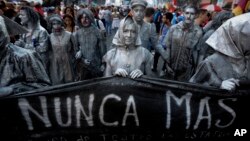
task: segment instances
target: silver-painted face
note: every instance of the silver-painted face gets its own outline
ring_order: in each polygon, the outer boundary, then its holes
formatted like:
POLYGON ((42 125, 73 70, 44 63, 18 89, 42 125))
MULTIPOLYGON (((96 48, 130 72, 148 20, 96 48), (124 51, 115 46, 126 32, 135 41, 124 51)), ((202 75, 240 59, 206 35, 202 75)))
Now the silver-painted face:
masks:
POLYGON ((91 24, 90 18, 85 14, 83 14, 81 20, 82 26, 85 27, 89 27, 91 24))
POLYGON ((19 16, 21 20, 21 24, 24 25, 28 23, 29 21, 29 19, 25 10, 20 10, 20 15, 19 16))
POLYGON ((145 13, 145 7, 144 7, 140 5, 136 6, 132 9, 132 14, 134 18, 134 19, 136 22, 140 22, 143 21, 145 13))
POLYGON ((196 16, 195 9, 193 8, 186 8, 184 12, 185 21, 184 22, 188 24, 193 23, 195 19, 195 14, 196 16))
POLYGON ((62 23, 59 21, 56 20, 52 21, 52 27, 54 32, 61 32, 62 30, 62 23))
POLYGON ((125 45, 129 46, 131 45, 135 45, 136 37, 137 33, 136 29, 136 25, 134 24, 128 24, 130 25, 125 25, 124 29, 123 30, 124 41, 125 45))

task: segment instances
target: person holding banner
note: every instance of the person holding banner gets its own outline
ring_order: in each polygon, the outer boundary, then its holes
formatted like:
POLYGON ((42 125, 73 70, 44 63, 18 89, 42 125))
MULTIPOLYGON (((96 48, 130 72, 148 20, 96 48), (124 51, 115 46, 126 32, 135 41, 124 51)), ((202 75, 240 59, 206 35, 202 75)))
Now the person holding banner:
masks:
POLYGON ((75 35, 77 47, 76 48, 76 52, 77 52, 75 56, 77 63, 77 67, 79 80, 92 79, 92 78, 101 77, 103 74, 103 68, 101 68, 102 58, 103 56, 106 52, 106 47, 104 38, 101 33, 100 31, 95 25, 94 15, 93 14, 89 9, 85 8, 78 11, 77 17, 77 21, 79 28, 76 32, 75 35))
POLYGON ((110 50, 104 55, 103 60, 103 61, 105 65, 105 69, 104 76, 111 76, 113 75, 125 77, 129 77, 133 79, 140 77, 143 75, 151 75, 152 73, 151 68, 153 56, 152 55, 147 49, 141 46, 141 41, 140 36, 138 32, 138 28, 135 22, 131 16, 127 16, 121 21, 120 26, 114 37, 112 42, 115 46, 116 47, 110 50))
POLYGON ((246 13, 248 14, 243 14, 235 17, 228 20, 211 35, 206 42, 210 46, 216 51, 215 53, 204 60, 198 67, 196 72, 188 82, 198 83, 206 85, 213 86, 231 91, 236 89, 238 86, 242 86, 249 82, 250 76, 250 45, 249 47, 250 41, 249 39, 250 35, 250 13, 246 13))

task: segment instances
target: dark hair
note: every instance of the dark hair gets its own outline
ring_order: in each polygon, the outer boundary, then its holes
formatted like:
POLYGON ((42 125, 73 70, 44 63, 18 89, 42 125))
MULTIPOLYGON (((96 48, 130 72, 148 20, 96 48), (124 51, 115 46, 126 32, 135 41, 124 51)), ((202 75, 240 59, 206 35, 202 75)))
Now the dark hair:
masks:
MULTIPOLYGON (((208 11, 206 9, 199 9, 198 14, 204 14, 208 11)), ((197 12, 196 11, 196 13, 197 13, 197 12)))
POLYGON ((166 16, 167 20, 168 18, 170 22, 171 22, 173 18, 173 14, 169 12, 166 12, 166 14, 165 12, 163 16, 166 16))
POLYGON ((70 10, 72 14, 72 16, 76 16, 74 14, 74 9, 73 8, 69 6, 70 7, 65 7, 64 11, 63 12, 65 15, 68 8, 69 10, 70 8, 70 10))
POLYGON ((6 8, 6 5, 4 1, 0 1, 0 9, 2 9, 6 8))
POLYGON ((153 15, 155 11, 153 7, 147 7, 145 10, 145 17, 149 17, 153 15))
POLYGON ((94 16, 94 18, 99 19, 97 11, 94 7, 91 7, 90 9, 94 16))
MULTIPOLYGON (((63 17, 63 21, 64 20, 67 18, 69 18, 72 22, 72 26, 74 29, 75 25, 75 20, 71 15, 67 14, 66 13, 63 17)), ((66 26, 66 25, 65 24, 65 26, 66 26)))
POLYGON ((16 16, 17 14, 17 12, 13 9, 7 9, 4 13, 5 16, 11 19, 12 18, 16 16))
POLYGON ((217 13, 214 18, 213 18, 211 27, 215 29, 219 28, 223 23, 224 22, 229 19, 233 17, 233 16, 232 12, 227 11, 224 11, 217 13))
POLYGON ((35 10, 28 6, 23 6, 23 8, 22 6, 20 10, 24 10, 26 12, 27 16, 32 23, 35 24, 39 23, 40 22, 40 18, 38 14, 35 10))

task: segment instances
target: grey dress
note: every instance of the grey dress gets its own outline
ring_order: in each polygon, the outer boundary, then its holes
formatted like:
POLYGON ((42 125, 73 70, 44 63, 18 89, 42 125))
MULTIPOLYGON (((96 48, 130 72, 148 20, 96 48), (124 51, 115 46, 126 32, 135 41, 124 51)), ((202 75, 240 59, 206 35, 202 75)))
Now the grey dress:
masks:
POLYGON ((50 38, 50 48, 51 46, 50 55, 50 61, 49 74, 53 85, 57 84, 61 84, 74 81, 74 74, 75 76, 73 65, 74 67, 74 58, 75 50, 74 52, 75 46, 75 40, 73 35, 72 37, 72 34, 66 31, 63 31, 61 36, 58 36, 53 33, 51 33, 50 38))

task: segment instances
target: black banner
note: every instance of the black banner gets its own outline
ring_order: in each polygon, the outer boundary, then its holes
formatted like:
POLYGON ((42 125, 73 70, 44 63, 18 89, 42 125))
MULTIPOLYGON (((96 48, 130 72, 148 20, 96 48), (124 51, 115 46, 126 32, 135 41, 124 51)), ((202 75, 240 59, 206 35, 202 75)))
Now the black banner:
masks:
MULTIPOLYGON (((8 140, 33 141, 155 141, 177 139, 207 139, 218 138, 222 139, 234 137, 238 140, 243 136, 242 131, 247 131, 250 117, 248 111, 249 95, 247 90, 242 91, 230 92, 208 87, 180 82, 149 78, 142 78, 134 80, 128 78, 110 77, 90 80, 51 87, 19 94, 13 96, 0 99, 0 108, 1 138, 5 138, 8 140)), ((248 136, 246 132, 244 136, 248 136)))

